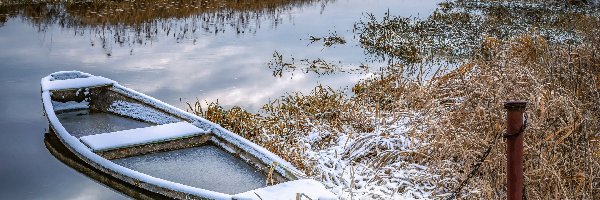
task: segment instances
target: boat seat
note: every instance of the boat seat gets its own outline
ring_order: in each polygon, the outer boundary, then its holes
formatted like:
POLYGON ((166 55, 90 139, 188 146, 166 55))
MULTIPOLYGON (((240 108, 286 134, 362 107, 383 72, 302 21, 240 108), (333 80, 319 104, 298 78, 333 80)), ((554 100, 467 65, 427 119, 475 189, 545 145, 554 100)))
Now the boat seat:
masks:
POLYGON ((81 141, 96 152, 141 145, 145 144, 161 142, 184 138, 191 137, 207 133, 208 131, 199 128, 187 122, 176 122, 178 123, 173 123, 141 128, 132 129, 86 136, 80 138, 81 141))
POLYGON ((111 85, 115 83, 115 81, 103 77, 97 76, 91 76, 93 77, 82 78, 78 78, 61 80, 47 81, 42 83, 43 90, 59 90, 72 89, 83 88, 103 86, 111 85))

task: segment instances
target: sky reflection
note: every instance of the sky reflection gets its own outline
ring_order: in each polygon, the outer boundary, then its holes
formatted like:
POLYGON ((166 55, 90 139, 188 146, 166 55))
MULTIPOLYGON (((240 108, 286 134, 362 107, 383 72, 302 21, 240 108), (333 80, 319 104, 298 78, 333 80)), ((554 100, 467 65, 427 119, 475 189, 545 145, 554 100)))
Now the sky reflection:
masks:
POLYGON ((368 11, 380 16, 388 10, 395 15, 425 17, 435 9, 436 1, 407 1, 383 0, 378 2, 356 0, 340 0, 328 4, 323 8, 318 4, 291 9, 288 16, 276 27, 262 21, 254 33, 238 34, 232 30, 217 35, 204 33, 182 40, 171 37, 160 36, 144 45, 127 45, 111 44, 110 48, 102 48, 100 40, 88 30, 81 34, 72 29, 50 24, 45 31, 41 32, 29 23, 18 18, 11 18, 0 27, 0 103, 0 126, 4 131, 0 132, 3 137, 0 144, 0 199, 114 199, 122 196, 76 172, 55 159, 44 147, 43 136, 48 126, 42 111, 39 80, 53 71, 68 70, 78 70, 114 79, 124 85, 181 108, 186 108, 185 102, 198 100, 214 101, 218 99, 220 104, 226 107, 237 106, 255 111, 270 99, 293 92, 308 92, 320 83, 338 89, 351 85, 370 74, 356 74, 340 73, 322 76, 312 73, 305 74, 301 72, 286 73, 281 77, 274 77, 267 65, 275 51, 300 59, 312 59, 321 58, 333 62, 341 61, 345 64, 356 65, 365 62, 365 57, 352 32, 353 25, 368 11), (309 35, 322 36, 334 31, 347 40, 347 44, 326 48, 318 44, 309 45, 309 35))
POLYGON ((74 36, 75 31, 61 28, 57 25, 50 25, 46 32, 38 32, 29 26, 15 19, 9 20, 0 31, 5 32, 0 40, 5 48, 0 51, 2 57, 20 60, 29 60, 22 57, 40 61, 39 66, 44 65, 57 70, 80 70, 114 79, 127 86, 181 107, 180 98, 184 101, 192 101, 196 99, 211 101, 217 100, 225 106, 237 105, 254 111, 270 99, 294 91, 307 92, 318 84, 325 84, 337 88, 348 86, 365 77, 365 74, 347 74, 322 77, 312 74, 302 74, 298 72, 279 78, 271 76, 271 71, 265 66, 275 50, 286 56, 292 55, 298 59, 307 58, 312 59, 321 58, 333 62, 341 61, 347 65, 358 65, 365 62, 363 51, 354 45, 358 44, 353 40, 352 25, 366 12, 381 13, 390 8, 399 8, 396 14, 412 16, 425 16, 435 8, 435 3, 415 1, 385 1, 378 5, 359 1, 340 1, 326 6, 322 11, 320 6, 292 9, 287 23, 283 23, 275 29, 264 28, 251 35, 241 35, 226 32, 215 36, 207 35, 191 41, 179 41, 172 37, 161 37, 149 44, 131 47, 127 46, 111 45, 110 52, 91 43, 97 44, 99 39, 89 34, 74 36), (348 44, 329 48, 316 44, 309 45, 309 35, 325 35, 332 30, 351 41, 348 44))

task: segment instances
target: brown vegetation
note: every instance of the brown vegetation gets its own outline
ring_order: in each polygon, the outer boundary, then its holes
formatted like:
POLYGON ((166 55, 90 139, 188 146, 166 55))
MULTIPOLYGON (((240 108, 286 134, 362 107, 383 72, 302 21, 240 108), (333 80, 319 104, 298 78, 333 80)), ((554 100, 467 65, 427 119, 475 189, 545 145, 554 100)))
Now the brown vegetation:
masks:
POLYGON ((281 0, 245 1, 241 3, 239 1, 221 0, 199 1, 201 0, 170 0, 112 1, 108 0, 100 1, 68 1, 46 0, 25 0, 13 1, 9 0, 0 2, 0 14, 14 16, 18 14, 34 19, 39 18, 43 18, 64 17, 64 20, 81 25, 120 25, 137 26, 163 19, 169 19, 176 18, 180 19, 210 13, 213 18, 223 21, 237 21, 241 24, 250 19, 265 15, 272 17, 277 17, 283 11, 296 7, 312 4, 317 1, 309 0, 281 0), (50 10, 54 10, 54 15, 42 16, 40 14, 50 10), (244 15, 236 15, 240 13, 244 15))
POLYGON ((325 6, 328 0, 261 0, 241 1, 225 0, 158 0, 116 1, 108 0, 86 1, 28 0, 9 0, 0 2, 0 27, 11 18, 19 17, 30 23, 41 31, 45 31, 50 26, 56 24, 64 28, 73 28, 76 35, 91 34, 100 39, 101 46, 110 53, 112 43, 122 45, 147 44, 159 36, 169 36, 179 40, 189 39, 194 41, 199 33, 222 33, 229 31, 237 34, 254 33, 260 28, 263 21, 269 21, 270 25, 274 27, 282 23, 285 13, 294 8, 320 3, 325 6))
POLYGON ((528 126, 525 132, 525 184, 528 197, 537 199, 556 198, 595 199, 600 198, 598 176, 600 160, 594 153, 600 146, 597 140, 600 132, 600 94, 597 86, 600 58, 596 56, 599 44, 572 47, 560 46, 549 46, 545 40, 538 35, 523 35, 496 45, 492 50, 499 52, 490 57, 475 59, 446 75, 433 79, 432 84, 423 94, 416 96, 426 96, 427 102, 423 108, 427 115, 421 123, 426 127, 422 132, 423 139, 432 142, 421 150, 431 153, 430 157, 421 161, 440 170, 441 175, 453 181, 440 182, 443 187, 456 188, 456 181, 449 178, 457 175, 462 181, 477 162, 488 145, 494 145, 493 150, 479 171, 477 179, 472 179, 467 191, 480 191, 474 195, 480 198, 504 198, 505 172, 504 142, 495 142, 504 129, 504 110, 501 105, 504 100, 513 99, 528 100, 528 126), (446 103, 445 99, 458 99, 458 102, 446 103))
MULTIPOLYGON (((474 59, 448 74, 437 76, 430 81, 421 83, 404 80, 402 73, 392 71, 378 78, 357 84, 354 88, 356 96, 346 99, 341 93, 319 86, 310 95, 293 94, 265 105, 262 115, 254 115, 237 108, 225 110, 216 104, 211 104, 206 111, 195 109, 198 114, 218 123, 266 147, 307 172, 312 172, 310 163, 303 158, 303 147, 296 142, 319 124, 326 124, 331 133, 329 141, 345 126, 352 126, 356 133, 372 131, 374 124, 366 113, 370 110, 380 117, 398 114, 407 110, 418 111, 423 116, 410 119, 419 124, 411 133, 415 138, 428 143, 418 147, 415 154, 396 158, 428 165, 433 173, 440 175, 438 182, 438 195, 454 190, 472 169, 488 145, 495 145, 477 174, 478 178, 472 179, 461 195, 480 198, 505 198, 505 164, 504 143, 497 137, 503 133, 505 113, 501 103, 509 99, 518 99, 530 101, 527 110, 529 124, 525 134, 525 182, 527 196, 535 199, 558 198, 593 199, 600 198, 600 157, 598 152, 600 132, 600 95, 599 91, 600 61, 598 45, 583 45, 569 48, 560 46, 548 46, 546 41, 538 35, 523 35, 507 41, 499 41, 489 38, 486 42, 495 53, 489 57, 474 59)), ((372 153, 375 157, 378 150, 374 148, 372 153)))
POLYGON ((350 126, 358 132, 373 130, 372 125, 365 114, 353 109, 357 108, 356 102, 351 101, 340 92, 324 86, 318 86, 308 96, 300 93, 295 93, 275 100, 263 106, 260 114, 252 114, 238 107, 234 107, 230 109, 225 109, 216 102, 208 104, 207 108, 202 108, 201 103, 188 104, 191 111, 230 130, 243 136, 277 154, 308 174, 313 174, 313 161, 305 159, 305 148, 301 143, 301 138, 305 137, 311 129, 319 127, 326 127, 330 133, 322 142, 324 147, 335 138, 336 134, 344 130, 344 126, 350 126))
MULTIPOLYGON (((382 133, 377 137, 350 136, 356 139, 355 146, 368 150, 367 154, 357 157, 347 157, 352 152, 346 152, 346 158, 356 163, 368 163, 377 168, 389 166, 401 160, 425 165, 436 178, 428 181, 437 185, 433 195, 449 195, 470 172, 487 148, 492 144, 492 151, 476 174, 458 194, 458 198, 475 198, 496 199, 505 198, 505 144, 499 136, 504 131, 505 113, 503 102, 510 99, 528 100, 528 126, 525 132, 525 184, 527 197, 535 199, 600 199, 600 141, 600 95, 599 91, 600 73, 600 45, 597 38, 585 36, 584 43, 577 45, 551 44, 535 31, 504 40, 488 37, 482 42, 480 51, 468 61, 448 73, 438 73, 429 79, 418 73, 423 69, 409 70, 400 65, 393 65, 384 70, 380 76, 356 84, 353 89, 355 96, 347 97, 340 92, 321 86, 308 95, 293 94, 265 105, 261 114, 253 115, 239 109, 224 110, 216 104, 209 105, 208 111, 200 110, 197 114, 218 122, 238 133, 247 134, 247 130, 253 130, 247 137, 290 161, 305 171, 319 174, 303 156, 304 148, 298 141, 314 128, 325 128, 330 134, 319 147, 326 148, 335 140, 337 133, 368 133, 387 119, 409 116, 412 126, 404 135, 416 141, 413 153, 387 148, 379 142, 399 136, 389 133, 382 133), (408 111, 419 114, 407 115, 408 111)), ((591 19, 586 26, 597 32, 599 28, 597 18, 591 19)), ((374 172, 373 176, 382 182, 386 176, 383 172, 374 172)))

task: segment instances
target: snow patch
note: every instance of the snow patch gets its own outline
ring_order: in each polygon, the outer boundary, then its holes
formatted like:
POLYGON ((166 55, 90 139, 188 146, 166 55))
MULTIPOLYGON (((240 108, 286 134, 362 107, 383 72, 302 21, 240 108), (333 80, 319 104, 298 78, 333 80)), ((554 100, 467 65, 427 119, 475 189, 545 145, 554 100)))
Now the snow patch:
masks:
POLYGON ((298 194, 301 197, 298 199, 306 199, 305 196, 311 199, 320 200, 333 200, 338 198, 330 193, 323 185, 316 181, 311 179, 305 179, 301 180, 291 181, 271 186, 257 189, 234 195, 233 198, 242 200, 251 199, 276 200, 295 200, 298 194))
POLYGON ((61 72, 56 72, 50 75, 49 81, 63 80, 81 78, 87 78, 91 76, 92 75, 84 73, 77 71, 59 71, 61 72))
POLYGON ((111 104, 111 105, 107 110, 114 113, 125 116, 140 120, 157 124, 167 124, 182 121, 174 117, 173 117, 149 107, 138 103, 134 103, 118 100, 111 104))
MULTIPOLYGON (((337 138, 334 143, 316 148, 320 139, 319 135, 329 135, 328 128, 324 127, 314 127, 311 133, 301 138, 307 147, 305 156, 315 164, 313 173, 318 180, 342 199, 431 199, 435 188, 432 182, 436 177, 428 172, 428 167, 408 162, 403 160, 403 155, 412 153, 419 145, 423 145, 421 141, 408 137, 410 130, 409 117, 401 118, 395 117, 380 119, 373 116, 370 123, 377 125, 372 132, 362 133, 357 133, 350 129, 345 132, 335 134, 337 138), (380 162, 382 158, 393 159, 389 162, 380 162)), ((411 117, 418 116, 416 112, 411 117)))
POLYGON ((142 128, 133 129, 99 134, 81 137, 80 140, 95 151, 101 151, 145 144, 194 136, 207 133, 208 132, 186 122, 177 122, 179 123, 174 123, 142 128))
POLYGON ((42 89, 45 90, 54 90, 73 89, 90 87, 94 87, 106 85, 111 85, 117 82, 114 81, 103 77, 93 76, 94 77, 80 78, 69 79, 63 80, 59 80, 42 82, 42 89))

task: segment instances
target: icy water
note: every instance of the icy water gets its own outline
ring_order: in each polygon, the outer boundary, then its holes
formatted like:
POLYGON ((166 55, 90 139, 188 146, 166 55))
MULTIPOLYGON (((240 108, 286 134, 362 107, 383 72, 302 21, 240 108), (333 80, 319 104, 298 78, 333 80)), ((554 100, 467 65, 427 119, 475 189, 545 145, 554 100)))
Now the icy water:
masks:
MULTIPOLYGON (((214 20, 208 23, 208 30, 203 29, 203 22, 200 18, 182 14, 156 16, 167 21, 160 25, 156 35, 141 35, 142 41, 137 40, 135 31, 119 32, 117 28, 101 31, 95 26, 70 25, 68 20, 59 18, 60 7, 45 6, 29 9, 21 9, 9 15, 4 11, 14 8, 0 8, 0 124, 3 138, 0 142, 0 199, 121 199, 126 197, 65 165, 52 156, 45 147, 43 140, 48 124, 43 113, 40 94, 40 79, 52 72, 63 70, 78 70, 114 79, 126 86, 154 97, 180 108, 185 108, 185 101, 203 100, 212 101, 217 100, 226 107, 235 105, 255 111, 270 99, 295 91, 307 92, 320 83, 337 88, 347 86, 369 75, 342 73, 324 76, 301 72, 287 73, 280 77, 274 77, 267 65, 275 51, 289 58, 293 55, 297 59, 311 59, 322 58, 332 62, 342 61, 346 64, 360 65, 365 57, 356 40, 352 31, 354 23, 367 13, 373 13, 380 16, 389 10, 394 15, 409 17, 427 17, 437 6, 437 1, 407 0, 381 0, 376 2, 359 0, 342 0, 338 1, 309 1, 284 5, 267 5, 267 7, 285 8, 277 12, 270 11, 260 12, 249 4, 250 12, 244 11, 244 5, 227 10, 227 16, 238 16, 220 28, 216 28, 214 20), (346 44, 326 48, 319 42, 310 45, 309 36, 326 36, 334 32, 346 39, 346 44), (184 32, 186 23, 191 28, 194 21, 200 31, 181 37, 173 34, 184 32), (248 16, 250 21, 243 20, 241 16, 248 16), (256 19, 251 16, 263 16, 256 19)), ((82 16, 83 21, 93 23, 95 19, 73 10, 72 16, 82 16)), ((216 21, 222 18, 218 15, 216 21)))
POLYGON ((201 147, 151 154, 141 156, 125 158, 113 160, 116 164, 156 177, 178 183, 228 194, 235 194, 251 190, 265 186, 266 177, 262 174, 258 172, 251 166, 219 148, 211 145, 199 146, 201 147))
POLYGON ((57 114, 57 116, 64 127, 70 134, 78 138, 84 136, 118 131, 153 126, 151 123, 147 123, 116 115, 107 113, 91 113, 85 109, 80 111, 74 111, 57 114))

